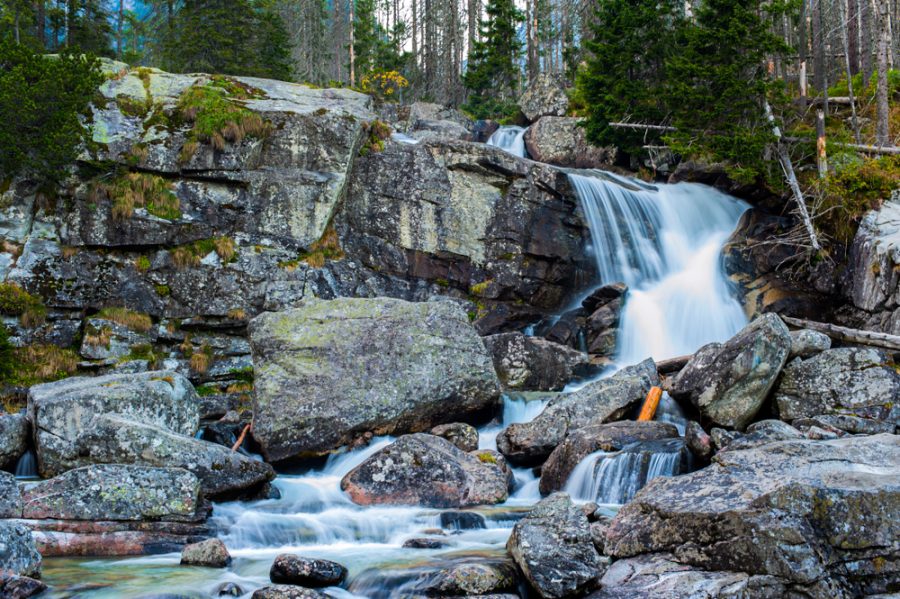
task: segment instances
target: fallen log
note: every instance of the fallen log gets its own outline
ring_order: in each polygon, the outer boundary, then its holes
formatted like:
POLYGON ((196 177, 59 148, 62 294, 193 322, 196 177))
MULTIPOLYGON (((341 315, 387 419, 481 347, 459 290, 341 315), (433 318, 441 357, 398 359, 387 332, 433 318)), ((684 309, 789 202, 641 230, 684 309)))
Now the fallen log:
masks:
POLYGON ((801 319, 785 316, 780 316, 787 325, 797 328, 803 328, 820 332, 836 340, 844 342, 873 346, 891 350, 900 351, 900 336, 850 328, 832 324, 801 319))
POLYGON ((639 421, 651 421, 654 417, 660 400, 662 395, 662 388, 653 385, 648 393, 637 419, 639 421))
POLYGON ((663 360, 656 362, 657 371, 661 374, 670 374, 675 373, 683 369, 693 356, 694 355, 685 355, 663 360))

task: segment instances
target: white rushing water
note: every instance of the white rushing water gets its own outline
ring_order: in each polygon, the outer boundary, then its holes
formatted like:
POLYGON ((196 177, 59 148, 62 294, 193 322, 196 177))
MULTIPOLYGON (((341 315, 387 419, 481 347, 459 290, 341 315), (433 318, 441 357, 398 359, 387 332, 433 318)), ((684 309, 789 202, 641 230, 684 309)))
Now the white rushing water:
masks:
POLYGON ((685 183, 651 186, 606 173, 607 178, 570 174, 569 178, 580 200, 591 231, 593 252, 602 284, 623 282, 629 286, 620 323, 615 361, 621 365, 634 364, 650 356, 658 360, 691 353, 706 343, 726 340, 746 324, 746 317, 730 286, 721 264, 720 251, 747 206, 744 202, 704 185, 685 183))
POLYGON ((501 126, 498 130, 493 133, 487 142, 487 145, 496 146, 513 155, 520 157, 526 157, 526 152, 524 138, 527 129, 516 126, 501 126))

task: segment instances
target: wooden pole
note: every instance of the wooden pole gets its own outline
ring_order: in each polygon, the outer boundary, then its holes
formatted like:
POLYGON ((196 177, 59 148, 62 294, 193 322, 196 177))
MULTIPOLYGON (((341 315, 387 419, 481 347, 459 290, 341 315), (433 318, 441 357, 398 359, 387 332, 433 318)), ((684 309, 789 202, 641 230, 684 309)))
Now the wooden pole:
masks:
POLYGON ((834 339, 845 342, 878 347, 891 350, 900 351, 900 336, 848 328, 828 323, 824 323, 785 316, 781 316, 782 320, 791 327, 809 329, 823 333, 834 339))
POLYGON ((817 110, 817 118, 816 122, 817 140, 816 149, 818 171, 820 179, 824 179, 827 175, 828 171, 826 145, 825 122, 824 112, 821 110, 817 110))
POLYGON ((662 389, 656 386, 652 386, 646 397, 637 420, 640 421, 650 421, 654 418, 662 393, 662 389))

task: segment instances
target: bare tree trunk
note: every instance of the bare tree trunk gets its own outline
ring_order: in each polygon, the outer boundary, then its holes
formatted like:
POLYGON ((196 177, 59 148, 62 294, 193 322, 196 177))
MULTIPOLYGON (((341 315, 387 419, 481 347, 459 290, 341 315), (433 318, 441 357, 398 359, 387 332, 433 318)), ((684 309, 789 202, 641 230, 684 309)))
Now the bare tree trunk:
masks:
POLYGON ((851 107, 852 125, 856 143, 861 144, 860 130, 857 116, 852 77, 852 70, 848 37, 849 19, 849 10, 844 13, 844 0, 837 0, 839 4, 839 10, 842 16, 840 26, 844 51, 849 98, 851 107))
POLYGON ((860 68, 859 53, 859 0, 848 0, 847 5, 846 19, 847 21, 846 36, 847 42, 845 50, 847 55, 848 69, 851 77, 857 74, 860 68))
POLYGON ((355 87, 355 51, 354 47, 355 29, 355 0, 350 0, 349 9, 349 69, 350 85, 355 87))
POLYGON ((860 54, 860 68, 863 75, 863 88, 867 90, 872 75, 874 71, 873 62, 873 43, 874 39, 873 16, 873 7, 870 0, 860 0, 860 39, 861 43, 860 54))
POLYGON ((876 145, 885 146, 891 145, 889 126, 888 81, 888 65, 891 40, 889 3, 885 0, 872 0, 878 10, 878 29, 879 33, 878 46, 878 61, 877 74, 878 78, 876 100, 876 145))
POLYGON ((812 4, 812 30, 813 62, 813 83, 817 90, 821 92, 825 89, 826 85, 825 33, 823 30, 822 4, 825 0, 811 0, 812 4))
POLYGON ((46 5, 45 7, 46 0, 38 0, 36 4, 37 5, 36 14, 36 30, 37 38, 42 48, 47 48, 46 31, 46 5))
POLYGON ((124 10, 124 0, 119 0, 118 5, 116 32, 116 52, 117 58, 121 60, 123 53, 123 32, 124 10))

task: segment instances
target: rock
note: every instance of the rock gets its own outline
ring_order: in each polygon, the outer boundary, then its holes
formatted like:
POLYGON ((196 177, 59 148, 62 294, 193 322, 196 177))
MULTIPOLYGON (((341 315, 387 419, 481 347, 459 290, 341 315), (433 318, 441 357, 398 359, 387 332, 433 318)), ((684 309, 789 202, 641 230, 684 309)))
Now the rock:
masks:
POLYGON ((495 405, 500 388, 489 355, 462 309, 448 301, 413 303, 387 298, 342 298, 329 301, 310 300, 299 308, 279 313, 266 313, 253 320, 249 327, 255 367, 254 422, 253 434, 269 461, 325 452, 350 443, 364 433, 394 434, 427 429, 437 424, 457 420, 495 405))
POLYGON ((887 356, 872 348, 848 348, 830 349, 806 360, 796 359, 786 366, 775 393, 775 398, 780 416, 784 420, 812 417, 817 415, 839 413, 900 423, 900 376, 888 364, 887 356))
POLYGON ((620 317, 628 287, 623 283, 614 283, 600 287, 581 303, 583 307, 589 315, 586 320, 586 334, 589 353, 593 355, 606 356, 612 356, 615 352, 620 317))
POLYGON ((4 520, 0 520, 0 576, 15 576, 40 577, 41 563, 41 557, 36 548, 30 529, 23 524, 4 520))
POLYGON ((625 368, 611 377, 593 382, 572 393, 559 395, 551 401, 542 413, 530 422, 510 425, 497 438, 498 449, 514 464, 540 464, 571 431, 590 425, 601 424, 622 418, 643 401, 652 386, 660 384, 654 361, 649 359, 639 364, 625 368))
POLYGON ((24 413, 16 414, 0 414, 0 467, 10 467, 14 466, 16 462, 27 449, 28 431, 28 423, 24 413))
POLYGON ((623 421, 582 427, 570 432, 563 441, 554 449, 541 469, 540 492, 545 495, 563 488, 573 470, 586 456, 597 451, 615 452, 630 444, 642 441, 655 440, 678 437, 678 431, 674 425, 662 422, 650 421, 643 422, 631 421, 623 421))
POLYGON ((900 473, 900 438, 891 434, 824 441, 795 440, 775 442, 745 450, 718 453, 709 467, 684 476, 655 479, 616 514, 607 533, 605 549, 609 555, 621 558, 656 552, 672 552, 680 563, 705 570, 744 572, 748 574, 777 576, 812 597, 845 597, 883 592, 899 574, 895 558, 900 548, 900 473))
POLYGON ((232 559, 224 543, 220 539, 215 538, 197 543, 186 545, 182 551, 181 556, 181 564, 203 566, 218 568, 224 568, 231 564, 232 559))
POLYGON ((439 425, 431 429, 430 434, 446 439, 452 443, 461 450, 465 452, 470 452, 478 449, 479 436, 476 428, 470 425, 463 423, 451 423, 449 424, 439 425))
POLYGON ((475 558, 456 558, 436 571, 426 572, 410 585, 411 589, 423 596, 447 596, 464 597, 480 596, 517 590, 517 574, 515 565, 507 559, 479 557, 475 558))
POLYGON ((900 304, 900 291, 898 285, 900 278, 894 268, 900 261, 900 246, 897 242, 898 226, 900 219, 900 197, 892 197, 889 201, 885 201, 879 209, 868 212, 861 220, 851 247, 848 265, 850 280, 847 292, 855 306, 870 312, 885 310, 895 310, 900 304))
POLYGON ((7 472, 0 471, 0 518, 16 518, 21 516, 22 508, 22 501, 20 489, 15 476, 7 472))
POLYGON ((748 427, 746 433, 740 437, 730 440, 725 447, 721 448, 722 451, 728 451, 745 449, 777 441, 797 439, 803 438, 803 434, 792 426, 779 420, 763 420, 752 424, 748 427))
POLYGON ((163 427, 133 421, 115 416, 98 416, 93 419, 91 428, 79 436, 76 441, 79 457, 92 463, 131 464, 186 469, 198 477, 204 495, 216 499, 230 498, 255 490, 275 478, 275 472, 270 465, 233 451, 228 447, 171 432, 163 427))
POLYGON ((301 557, 291 554, 281 554, 276 557, 270 570, 270 579, 273 583, 282 584, 288 584, 316 588, 340 585, 346 577, 347 569, 339 563, 326 560, 301 557))
POLYGON ((527 89, 518 100, 518 106, 527 119, 532 122, 543 116, 565 116, 569 103, 564 80, 558 75, 544 73, 531 80, 527 89))
POLYGON ((806 359, 831 348, 831 338, 824 334, 816 331, 806 329, 790 331, 791 339, 791 347, 789 359, 798 357, 806 359))
POLYGON ((682 597, 761 599, 778 599, 788 596, 788 587, 783 581, 775 577, 763 575, 750 575, 741 572, 723 571, 705 571, 679 563, 674 555, 663 553, 638 556, 616 561, 608 569, 601 580, 599 590, 587 596, 590 599, 667 599, 682 597))
POLYGON ((427 120, 421 119, 414 122, 408 130, 409 136, 413 139, 420 141, 431 140, 472 140, 472 134, 470 130, 465 126, 455 122, 447 120, 427 120))
POLYGON ((482 529, 486 528, 486 522, 484 517, 480 514, 476 512, 466 511, 445 511, 440 514, 440 524, 442 528, 453 530, 461 530, 482 529))
POLYGON ((215 591, 215 596, 218 597, 228 596, 235 597, 239 597, 244 594, 243 589, 235 583, 231 582, 225 582, 218 586, 215 591))
POLYGON ((521 570, 529 583, 542 598, 558 598, 576 595, 590 588, 602 573, 600 556, 592 543, 590 527, 587 519, 579 508, 573 504, 568 495, 561 493, 556 493, 540 501, 526 517, 516 523, 507 544, 507 550, 521 570))
POLYGON ((507 498, 509 470, 489 452, 464 453, 444 438, 418 433, 403 436, 389 446, 374 454, 347 474, 341 481, 341 487, 354 503, 362 505, 385 504, 436 507, 460 507, 499 503, 507 498))
POLYGON ((114 321, 102 318, 89 318, 84 321, 84 334, 79 352, 82 357, 88 360, 110 360, 117 361, 127 357, 135 346, 145 346, 154 342, 155 338, 145 332, 136 331, 114 321))
POLYGON ((776 314, 766 314, 753 321, 724 344, 713 343, 702 347, 680 372, 673 382, 670 394, 677 399, 689 400, 700 409, 702 415, 716 425, 742 430, 750 423, 765 401, 787 359, 791 346, 791 339, 788 329, 776 314))
POLYGON ((715 427, 710 430, 710 440, 711 438, 713 448, 717 451, 721 451, 731 443, 744 437, 744 435, 740 432, 724 430, 720 428, 715 427))
POLYGON ((0 596, 9 599, 26 599, 38 595, 47 589, 47 585, 39 580, 24 576, 12 576, 0 574, 0 596))
POLYGON ((605 552, 604 548, 605 544, 605 538, 609 523, 607 521, 599 522, 600 521, 590 523, 590 531, 592 543, 596 549, 601 555, 605 552))
POLYGON ((50 518, 73 520, 122 520, 127 521, 160 520, 190 522, 202 520, 206 514, 201 502, 200 484, 197 478, 187 470, 124 465, 97 465, 70 470, 54 478, 31 485, 23 490, 23 518, 43 519, 50 518))
POLYGON ((30 528, 39 552, 45 557, 79 557, 88 556, 101 557, 154 555, 158 554, 180 552, 186 544, 202 542, 217 532, 205 524, 194 522, 169 521, 103 520, 84 520, 30 519, 21 521, 30 528))
POLYGON ((693 421, 689 421, 685 430, 685 441, 688 448, 694 455, 704 461, 708 461, 711 457, 713 453, 713 442, 711 438, 697 422, 693 421))
POLYGON ((502 384, 506 388, 520 390, 555 391, 560 390, 574 378, 575 372, 589 364, 589 358, 587 354, 538 337, 525 336, 517 331, 483 337, 483 341, 493 357, 494 367, 502 384))
POLYGON ((853 434, 861 434, 870 435, 884 433, 895 433, 898 424, 893 422, 862 418, 854 416, 839 414, 824 414, 806 418, 795 419, 792 424, 801 431, 813 426, 828 429, 834 429, 853 434))
POLYGON ((613 147, 597 147, 588 142, 584 129, 580 125, 581 119, 561 116, 543 116, 529 127, 524 137, 525 144, 529 154, 536 161, 563 167, 580 168, 607 168, 617 160, 617 149, 613 147))
POLYGON ((251 597, 251 599, 328 599, 329 596, 314 590, 291 585, 286 585, 279 584, 275 585, 269 585, 256 590, 251 597))
POLYGON ((158 426, 182 435, 193 436, 198 426, 198 397, 188 379, 174 372, 160 371, 136 374, 112 375, 97 377, 75 377, 31 387, 28 396, 28 417, 33 426, 39 473, 44 477, 50 477, 91 462, 79 455, 77 444, 79 437, 90 430, 94 417, 101 414, 116 415, 135 421, 158 426))
POLYGON ((448 543, 442 539, 432 538, 413 538, 405 541, 402 546, 403 548, 422 549, 437 549, 442 548, 448 545, 448 543))

